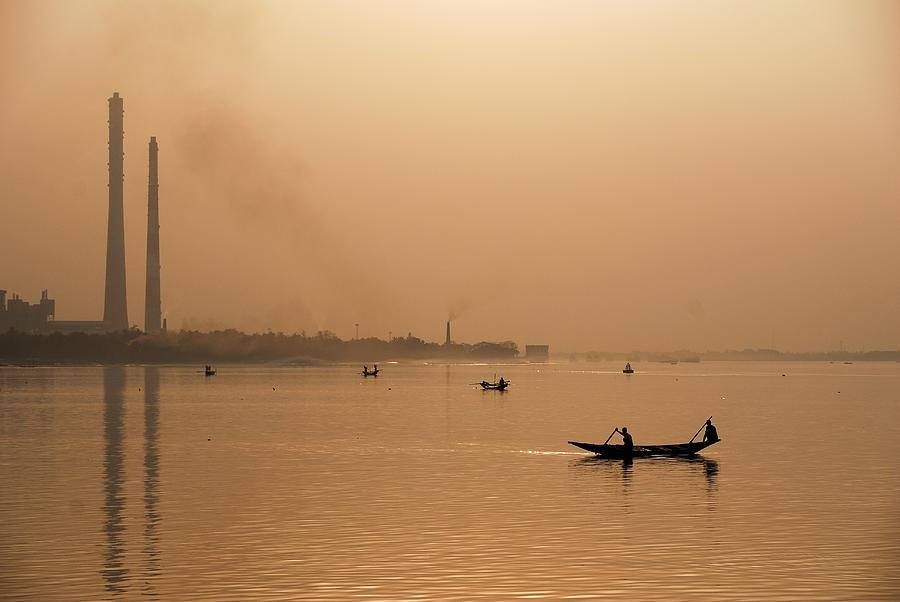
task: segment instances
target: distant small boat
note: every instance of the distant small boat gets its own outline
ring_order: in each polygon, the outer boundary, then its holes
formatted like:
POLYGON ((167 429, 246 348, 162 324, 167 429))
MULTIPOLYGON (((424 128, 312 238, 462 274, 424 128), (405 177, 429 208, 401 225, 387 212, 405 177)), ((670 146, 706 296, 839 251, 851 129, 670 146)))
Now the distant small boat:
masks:
POLYGON ((510 385, 510 381, 507 381, 501 378, 500 382, 491 383, 484 381, 481 382, 480 385, 484 390, 498 390, 503 391, 507 389, 510 385))
POLYGON ((366 377, 370 376, 377 377, 380 371, 375 365, 374 370, 369 371, 367 367, 364 367, 362 374, 365 378, 366 377))
POLYGON ((624 370, 623 368, 623 373, 628 374, 633 374, 635 370, 631 367, 630 363, 626 363, 624 370))
POLYGON ((211 366, 207 365, 208 366, 205 366, 204 372, 205 376, 211 376, 216 375, 217 371, 213 368, 211 366))

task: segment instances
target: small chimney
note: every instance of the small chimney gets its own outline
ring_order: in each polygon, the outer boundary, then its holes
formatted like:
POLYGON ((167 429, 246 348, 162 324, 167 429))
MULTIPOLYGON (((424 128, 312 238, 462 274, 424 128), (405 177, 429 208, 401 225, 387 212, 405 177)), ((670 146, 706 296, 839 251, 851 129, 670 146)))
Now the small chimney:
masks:
POLYGON ((446 338, 445 345, 450 345, 451 343, 450 321, 448 319, 446 326, 446 338))

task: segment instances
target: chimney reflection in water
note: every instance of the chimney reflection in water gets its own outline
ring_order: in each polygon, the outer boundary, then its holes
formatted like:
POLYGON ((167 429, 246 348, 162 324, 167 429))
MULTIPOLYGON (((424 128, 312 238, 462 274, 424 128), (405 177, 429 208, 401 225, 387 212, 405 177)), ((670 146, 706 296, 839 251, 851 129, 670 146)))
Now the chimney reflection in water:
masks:
POLYGON ((144 515, 145 519, 144 534, 144 554, 146 569, 143 591, 144 595, 155 596, 154 579, 160 572, 159 561, 159 537, 157 526, 161 519, 158 509, 159 470, 160 466, 158 445, 159 439, 159 400, 159 367, 144 367, 144 515))
POLYGON ((104 407, 103 412, 105 447, 104 460, 104 503, 102 509, 105 516, 104 529, 106 539, 105 562, 101 572, 107 592, 118 594, 126 592, 125 581, 129 572, 124 563, 125 549, 124 544, 125 528, 123 520, 123 513, 126 501, 123 489, 125 479, 124 468, 124 426, 125 410, 124 406, 125 368, 118 366, 112 366, 103 368, 103 393, 104 407))
MULTIPOLYGON (((105 539, 104 562, 101 572, 106 591, 113 594, 126 593, 130 570, 126 565, 126 541, 125 448, 125 402, 126 368, 112 366, 103 369, 103 413, 105 444, 104 463, 104 501, 103 506, 105 539)), ((160 376, 158 367, 145 367, 144 372, 144 406, 143 509, 144 525, 143 536, 144 580, 141 595, 156 596, 154 580, 161 572, 158 527, 161 517, 158 509, 160 460, 159 456, 160 376)))

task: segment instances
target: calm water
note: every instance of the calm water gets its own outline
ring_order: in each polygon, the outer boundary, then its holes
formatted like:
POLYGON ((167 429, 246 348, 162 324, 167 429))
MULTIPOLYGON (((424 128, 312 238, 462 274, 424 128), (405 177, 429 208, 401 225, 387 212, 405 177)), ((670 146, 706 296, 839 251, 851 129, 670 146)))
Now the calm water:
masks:
POLYGON ((208 379, 184 367, 0 368, 0 599, 93 600, 155 596, 162 600, 513 600, 517 599, 744 600, 900 600, 900 364, 821 364, 705 363, 701 364, 636 364, 637 375, 622 376, 619 364, 464 366, 384 364, 380 378, 363 380, 352 365, 322 368, 221 366, 217 376, 208 379), (565 444, 568 439, 602 442, 615 426, 628 425, 637 444, 687 441, 711 414, 724 441, 693 460, 598 461, 565 444), (498 372, 514 382, 507 393, 483 392, 469 385, 498 372))

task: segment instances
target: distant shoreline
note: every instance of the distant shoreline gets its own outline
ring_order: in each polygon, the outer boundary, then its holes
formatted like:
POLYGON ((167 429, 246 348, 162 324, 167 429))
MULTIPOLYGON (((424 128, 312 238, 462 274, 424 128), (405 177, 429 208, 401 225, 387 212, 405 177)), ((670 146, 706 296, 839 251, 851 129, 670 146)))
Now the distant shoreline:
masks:
MULTIPOLYGON (((170 361, 148 362, 117 362, 113 361, 101 362, 72 360, 48 361, 14 361, 0 360, 0 368, 100 368, 108 366, 129 366, 140 367, 145 366, 168 367, 202 366, 205 362, 193 361, 174 362, 170 361)), ((569 364, 585 364, 603 362, 617 362, 621 360, 581 360, 555 359, 551 358, 549 362, 531 362, 521 358, 512 359, 492 358, 485 358, 478 362, 472 361, 433 358, 429 361, 405 358, 378 360, 376 364, 471 366, 477 364, 494 365, 514 365, 531 366, 569 364)), ((358 368, 359 361, 321 361, 299 362, 284 360, 230 360, 226 362, 215 362, 216 367, 229 366, 263 366, 285 368, 328 368, 344 366, 358 368)), ((764 359, 706 359, 702 363, 750 362, 759 364, 781 362, 827 364, 871 364, 900 363, 900 359, 860 359, 846 361, 798 358, 764 359)), ((684 362, 689 366, 698 362, 684 362)), ((646 362, 651 364, 668 362, 646 362)), ((638 365, 642 363, 630 360, 638 365)))
POLYGON ((0 334, 0 364, 33 365, 95 365, 162 364, 185 365, 219 363, 273 363, 301 365, 313 365, 319 363, 373 363, 391 361, 445 361, 466 362, 489 361, 521 361, 517 345, 512 341, 468 343, 430 343, 411 335, 393 338, 389 341, 373 338, 342 340, 329 331, 321 331, 314 335, 277 333, 249 334, 233 330, 207 332, 183 331, 147 335, 137 330, 102 333, 39 334, 20 332, 12 329, 0 334))
MULTIPOLYGON (((270 364, 303 366, 382 363, 392 361, 409 362, 472 363, 532 362, 527 356, 521 356, 515 342, 443 343, 427 342, 411 335, 393 338, 389 341, 373 338, 342 340, 329 331, 321 331, 314 335, 277 333, 249 334, 233 330, 207 332, 183 331, 147 335, 135 329, 110 333, 32 334, 11 330, 0 333, 0 365, 30 366, 153 365, 270 364)), ((806 352, 784 352, 769 348, 697 352, 688 350, 664 351, 559 352, 551 354, 549 362, 614 362, 686 364, 719 361, 833 362, 900 362, 900 350, 806 352)))
POLYGON ((840 363, 868 361, 885 362, 900 361, 900 350, 881 350, 852 352, 844 351, 816 352, 787 352, 770 349, 745 349, 737 350, 694 352, 685 350, 672 352, 637 351, 627 352, 588 352, 564 354, 556 354, 556 356, 576 361, 623 361, 656 363, 685 364, 715 361, 805 361, 840 363))

